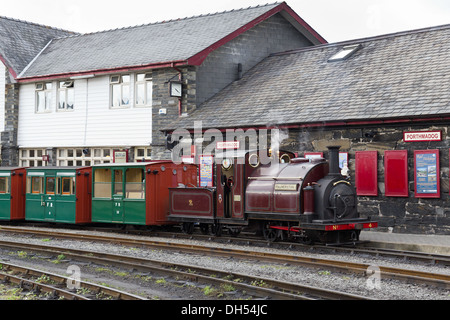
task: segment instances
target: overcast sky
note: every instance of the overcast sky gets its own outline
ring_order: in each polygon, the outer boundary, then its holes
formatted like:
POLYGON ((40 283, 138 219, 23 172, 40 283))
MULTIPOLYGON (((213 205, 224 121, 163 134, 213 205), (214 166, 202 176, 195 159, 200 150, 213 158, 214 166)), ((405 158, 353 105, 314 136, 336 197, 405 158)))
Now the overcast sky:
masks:
MULTIPOLYGON (((0 0, 0 15, 33 22, 83 33, 106 30, 204 14, 231 10, 275 2, 270 0, 124 0, 92 0, 60 1, 52 0, 16 0, 12 1, 0 0)), ((329 42, 334 42, 396 32, 446 24, 450 24, 450 0, 291 0, 287 0, 287 4, 329 42)))

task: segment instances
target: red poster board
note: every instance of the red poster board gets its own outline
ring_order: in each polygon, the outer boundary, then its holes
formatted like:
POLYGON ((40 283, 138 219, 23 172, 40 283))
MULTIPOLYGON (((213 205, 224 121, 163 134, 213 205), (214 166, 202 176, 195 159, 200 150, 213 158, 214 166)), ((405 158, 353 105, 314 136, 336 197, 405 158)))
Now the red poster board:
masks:
POLYGON ((408 158, 407 150, 391 150, 389 151, 385 151, 384 156, 384 167, 385 189, 385 195, 395 197, 409 197, 408 186, 408 169, 407 156, 408 158))
POLYGON ((377 167, 377 151, 355 151, 355 175, 357 195, 366 196, 378 196, 377 167))
POLYGON ((420 198, 440 198, 440 178, 439 155, 439 150, 436 149, 432 150, 414 150, 414 168, 415 190, 415 197, 420 198))

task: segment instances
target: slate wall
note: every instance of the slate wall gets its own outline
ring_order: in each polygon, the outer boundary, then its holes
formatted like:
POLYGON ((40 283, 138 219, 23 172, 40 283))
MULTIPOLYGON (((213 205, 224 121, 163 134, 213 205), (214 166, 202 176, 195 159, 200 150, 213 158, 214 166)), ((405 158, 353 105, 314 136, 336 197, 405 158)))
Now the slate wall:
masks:
POLYGON ((19 88, 19 84, 6 82, 4 95, 5 93, 5 130, 1 134, 1 166, 18 166, 19 162, 18 138, 18 108, 19 88))
MULTIPOLYGON (((238 69, 238 64, 242 64, 242 74, 243 74, 272 53, 284 51, 311 45, 309 41, 278 13, 240 35, 209 54, 201 66, 193 66, 181 67, 183 87, 183 95, 181 101, 181 114, 187 114, 195 110, 197 106, 209 99, 231 83, 239 78, 238 69)), ((152 159, 171 159, 170 153, 165 148, 166 137, 159 130, 169 126, 175 120, 179 117, 178 104, 178 99, 168 96, 169 85, 168 80, 178 80, 178 71, 172 68, 153 70, 153 100, 152 159), (166 114, 159 114, 160 109, 165 109, 166 114)))
POLYGON ((381 231, 390 231, 402 233, 431 234, 450 234, 450 206, 449 183, 449 166, 450 126, 443 123, 435 123, 419 125, 406 125, 350 127, 342 127, 285 131, 289 137, 282 142, 281 148, 296 152, 301 156, 305 152, 323 152, 327 158, 327 145, 341 145, 341 152, 349 152, 349 166, 352 183, 355 183, 355 152, 374 150, 378 152, 378 196, 359 196, 359 210, 362 214, 371 216, 378 220, 381 231), (416 198, 414 192, 414 150, 426 150, 429 149, 438 149, 440 164, 440 197, 435 199, 416 198), (409 197, 389 197, 385 195, 384 154, 385 150, 408 150, 408 171, 409 197), (403 142, 403 131, 430 131, 433 130, 442 130, 442 141, 434 142, 403 142))

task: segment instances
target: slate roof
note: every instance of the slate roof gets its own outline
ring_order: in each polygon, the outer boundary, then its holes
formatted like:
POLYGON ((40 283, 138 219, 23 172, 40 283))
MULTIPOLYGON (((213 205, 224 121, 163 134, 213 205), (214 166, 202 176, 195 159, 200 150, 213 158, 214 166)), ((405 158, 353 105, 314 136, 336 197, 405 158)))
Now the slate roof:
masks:
MULTIPOLYGON (((188 59, 217 43, 255 20, 266 19, 269 13, 274 14, 282 10, 292 10, 283 2, 236 10, 138 26, 57 39, 53 40, 50 44, 37 58, 20 77, 21 79, 54 75, 60 75, 87 72, 99 70, 108 70, 125 67, 134 67, 181 61, 186 65, 188 59)), ((321 39, 308 25, 310 31, 321 39)))
POLYGON ((68 31, 28 22, 0 16, 0 56, 15 77, 22 71, 46 45, 53 38, 71 35, 76 33, 68 31))
POLYGON ((192 129, 195 121, 202 121, 202 128, 229 128, 320 123, 355 120, 396 119, 403 117, 427 117, 433 115, 450 114, 450 25, 436 27, 344 42, 317 46, 271 55, 245 74, 243 78, 235 82, 197 108, 193 113, 174 122, 167 130, 178 128, 192 129), (361 43, 362 47, 346 60, 331 62, 327 61, 344 46, 361 43))

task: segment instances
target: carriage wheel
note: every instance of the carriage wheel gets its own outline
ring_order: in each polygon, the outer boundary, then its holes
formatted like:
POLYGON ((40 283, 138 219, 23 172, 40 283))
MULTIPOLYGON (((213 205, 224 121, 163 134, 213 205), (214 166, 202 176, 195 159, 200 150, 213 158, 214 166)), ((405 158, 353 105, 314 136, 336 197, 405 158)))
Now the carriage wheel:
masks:
POLYGON ((218 222, 218 224, 215 224, 211 225, 211 234, 219 237, 220 236, 222 235, 222 224, 221 226, 218 222))
POLYGON ((229 229, 228 227, 228 231, 229 235, 235 237, 239 235, 241 231, 241 228, 237 227, 230 227, 229 229))
POLYGON ((190 234, 192 234, 194 230, 194 223, 184 222, 182 226, 182 229, 183 233, 190 234))
POLYGON ((200 230, 203 235, 209 234, 208 233, 209 229, 209 225, 204 223, 201 223, 200 226, 200 230))

